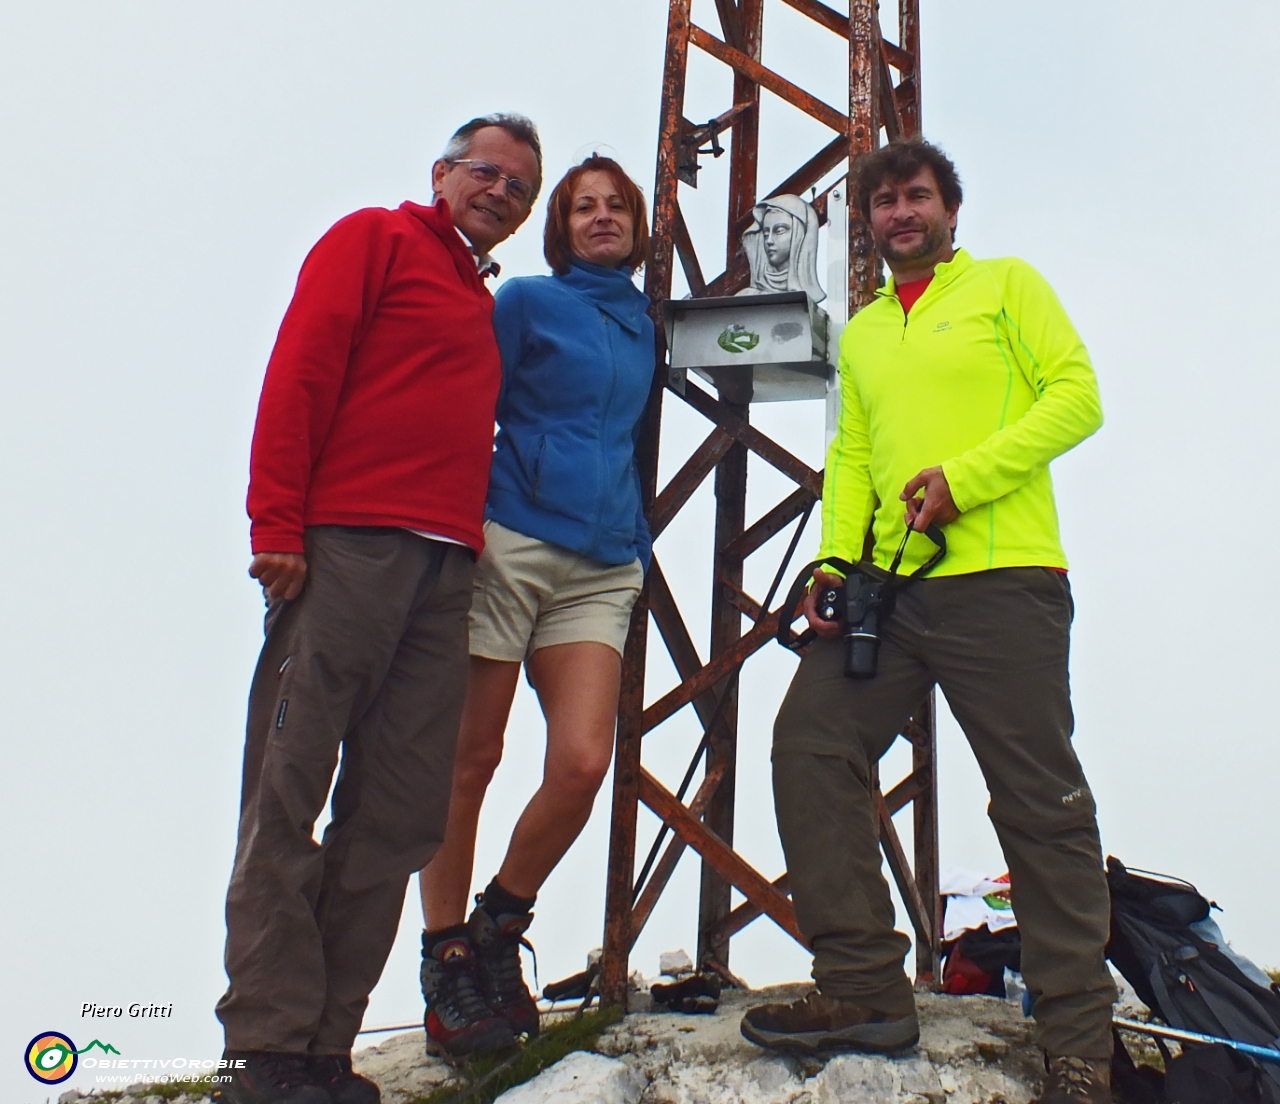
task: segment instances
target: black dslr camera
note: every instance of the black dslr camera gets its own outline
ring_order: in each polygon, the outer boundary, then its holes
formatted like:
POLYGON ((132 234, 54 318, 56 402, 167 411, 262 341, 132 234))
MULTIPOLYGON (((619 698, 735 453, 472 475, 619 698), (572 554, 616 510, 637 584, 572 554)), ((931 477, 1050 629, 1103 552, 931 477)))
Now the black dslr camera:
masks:
POLYGON ((937 547, 932 557, 908 576, 897 574, 912 530, 906 530, 888 572, 869 563, 854 564, 831 556, 807 565, 797 577, 780 612, 776 636, 779 643, 791 650, 801 650, 814 641, 817 635, 811 627, 796 637, 791 630, 791 622, 797 617, 816 568, 823 567, 845 573, 845 579, 840 585, 825 588, 817 593, 815 604, 817 616, 824 621, 843 624, 846 649, 844 672, 850 678, 867 679, 876 675, 881 629, 892 612, 898 593, 916 579, 928 574, 946 554, 946 539, 939 527, 931 525, 923 532, 937 547))
POLYGON ((816 612, 823 621, 844 623, 843 637, 846 647, 844 673, 851 678, 864 679, 873 677, 877 671, 880 629, 882 620, 891 612, 891 596, 886 596, 882 582, 854 569, 840 586, 826 588, 819 593, 816 600, 816 612))

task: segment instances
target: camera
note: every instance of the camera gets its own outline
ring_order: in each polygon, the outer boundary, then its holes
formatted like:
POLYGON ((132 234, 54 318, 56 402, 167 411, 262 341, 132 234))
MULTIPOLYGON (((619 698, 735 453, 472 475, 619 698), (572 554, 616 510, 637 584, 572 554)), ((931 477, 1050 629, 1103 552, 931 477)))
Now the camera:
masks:
POLYGON ((814 596, 816 616, 823 621, 843 624, 846 647, 844 674, 850 678, 869 679, 877 674, 880 630, 893 611, 899 592, 931 571, 946 554, 946 538, 937 526, 930 525, 923 532, 937 549, 928 560, 909 575, 897 575, 912 529, 906 530, 887 572, 868 561, 857 564, 832 556, 808 564, 796 578, 779 612, 775 636, 779 643, 793 651, 799 651, 809 645, 817 635, 812 626, 797 636, 792 633, 791 626, 818 570, 844 572, 845 578, 841 585, 819 589, 814 596))
POLYGON ((881 616, 887 616, 882 583, 859 571, 850 572, 842 585, 821 589, 816 600, 816 611, 819 618, 829 622, 843 622, 846 649, 844 673, 850 678, 863 679, 874 677, 877 670, 881 616))

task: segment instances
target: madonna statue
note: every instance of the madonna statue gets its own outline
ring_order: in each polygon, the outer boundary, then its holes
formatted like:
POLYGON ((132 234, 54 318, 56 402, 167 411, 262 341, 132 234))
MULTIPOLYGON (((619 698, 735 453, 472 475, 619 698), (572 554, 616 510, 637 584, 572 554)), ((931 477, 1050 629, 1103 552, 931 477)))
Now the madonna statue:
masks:
POLYGON ((809 203, 795 195, 777 195, 762 201, 752 209, 753 223, 740 240, 750 265, 750 286, 739 293, 744 295, 801 290, 806 292, 814 304, 826 297, 817 280, 817 249, 819 222, 817 214, 809 203))

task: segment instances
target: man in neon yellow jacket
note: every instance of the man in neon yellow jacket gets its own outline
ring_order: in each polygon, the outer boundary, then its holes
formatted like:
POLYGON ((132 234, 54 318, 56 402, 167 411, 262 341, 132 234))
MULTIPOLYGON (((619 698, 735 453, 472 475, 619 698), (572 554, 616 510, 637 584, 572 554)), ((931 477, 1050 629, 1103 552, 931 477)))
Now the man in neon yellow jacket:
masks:
MULTIPOLYGON (((818 618, 812 589, 804 610, 819 638, 803 659, 775 724, 773 756, 775 804, 799 924, 814 953, 815 992, 792 1004, 752 1008, 743 1021, 744 1035, 765 1047, 804 1052, 850 1049, 891 1052, 913 1046, 919 1033, 911 986, 902 966, 910 941, 894 929, 893 905, 881 869, 869 773, 932 686, 939 685, 976 754, 991 795, 989 812, 1006 856, 1022 941, 1022 966, 1050 1071, 1043 1104, 1109 1101, 1110 1019, 1115 990, 1104 958, 1110 909, 1093 798, 1073 750, 1067 662, 1072 607, 1048 464, 1098 429, 1102 419, 1096 379, 1084 346, 1046 280, 1020 259, 978 261, 952 243, 962 193, 954 167, 942 152, 917 138, 860 158, 851 188, 893 277, 845 329, 840 350, 842 417, 827 457, 821 556, 858 561, 869 529, 874 563, 887 569, 910 527, 945 526, 947 556, 925 578, 904 589, 882 629, 877 675, 866 680, 845 677, 841 626, 818 618)), ((908 539, 902 572, 918 568, 935 550, 922 535, 908 539)), ((819 570, 820 586, 840 581, 819 570)))

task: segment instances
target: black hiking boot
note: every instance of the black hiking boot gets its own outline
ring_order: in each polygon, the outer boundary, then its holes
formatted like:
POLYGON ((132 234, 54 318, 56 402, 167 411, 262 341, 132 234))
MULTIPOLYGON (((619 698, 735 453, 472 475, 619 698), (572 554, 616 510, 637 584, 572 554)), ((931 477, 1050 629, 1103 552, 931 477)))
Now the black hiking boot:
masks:
POLYGON ((467 923, 469 936, 477 956, 477 971, 483 996, 490 1009, 505 1019, 514 1035, 532 1039, 539 1034, 540 1022, 537 1006, 523 978, 520 950, 522 945, 532 950, 532 946, 523 935, 533 921, 532 912, 504 913, 495 919, 485 910, 482 893, 467 923))
POLYGON ((1031 1104, 1113 1104, 1113 1098, 1110 1088, 1110 1061, 1106 1059, 1092 1059, 1069 1057, 1046 1058, 1047 1076, 1041 1093, 1031 1104))
POLYGON ((310 1058, 314 1080, 326 1090, 333 1104, 381 1104, 381 1095, 378 1086, 370 1080, 354 1072, 350 1055, 314 1055, 310 1058))
POLYGON ((229 1064, 224 1073, 231 1079, 219 1085, 216 1099, 224 1104, 333 1104, 330 1095, 316 1080, 307 1054, 275 1052, 226 1050, 223 1055, 229 1064), (242 1066, 236 1067, 235 1062, 243 1062, 242 1066))
POLYGON ((740 1029, 744 1037, 760 1046, 799 1055, 825 1054, 840 1051, 854 1051, 891 1054, 904 1051, 914 1046, 919 1039, 918 1020, 914 1010, 907 1016, 895 1017, 863 1007, 855 1002, 826 996, 815 989, 802 998, 788 1004, 769 1004, 750 1009, 743 1018, 740 1029))
POLYGON ((451 1059, 461 1058, 480 1052, 499 1050, 512 1046, 516 1040, 505 1019, 491 1011, 482 995, 476 974, 476 959, 469 940, 464 934, 433 941, 424 932, 421 983, 426 1006, 425 1025, 427 1053, 451 1059))

